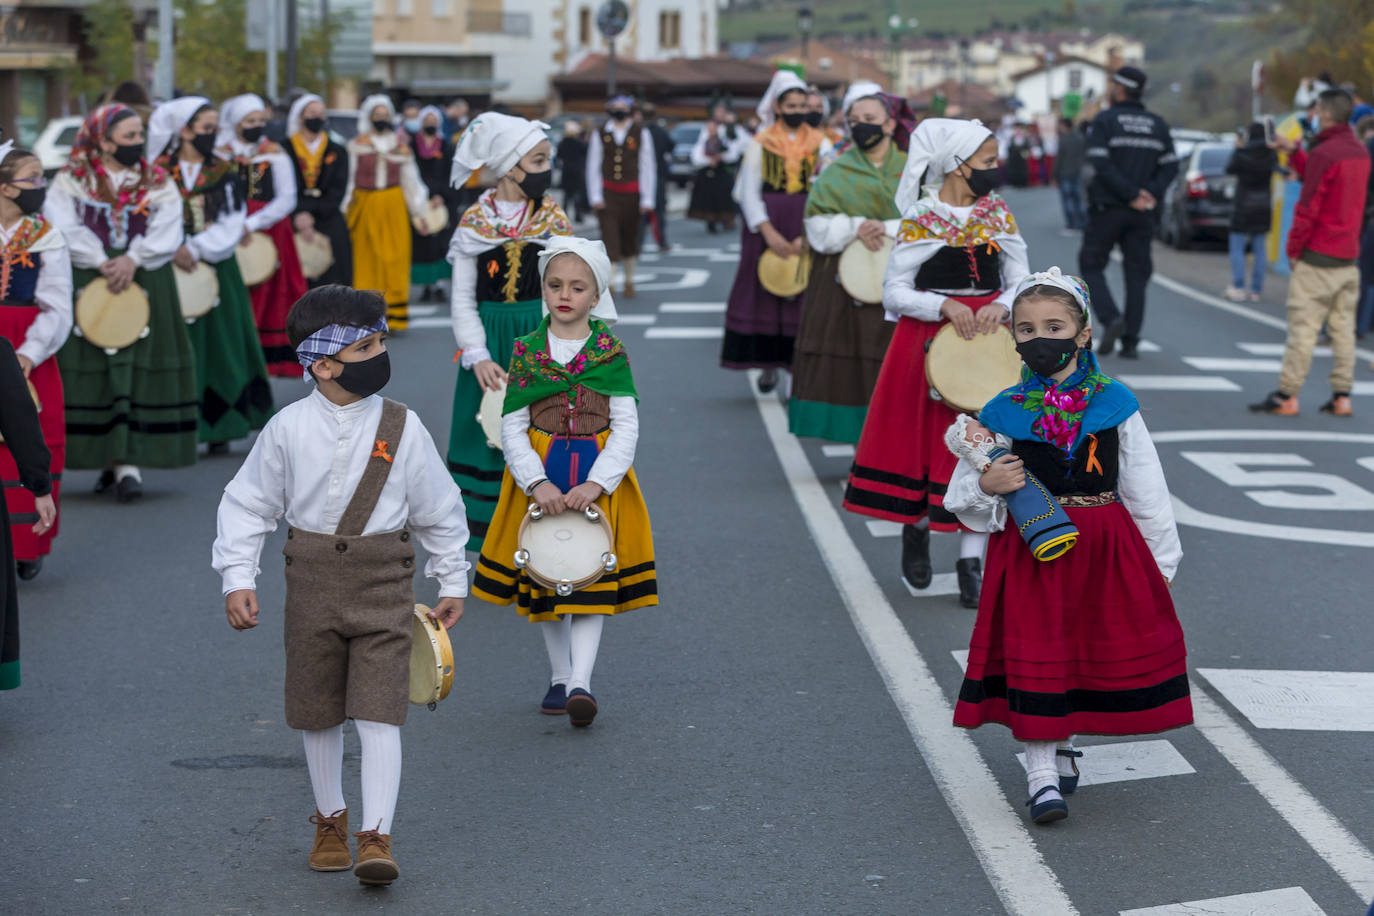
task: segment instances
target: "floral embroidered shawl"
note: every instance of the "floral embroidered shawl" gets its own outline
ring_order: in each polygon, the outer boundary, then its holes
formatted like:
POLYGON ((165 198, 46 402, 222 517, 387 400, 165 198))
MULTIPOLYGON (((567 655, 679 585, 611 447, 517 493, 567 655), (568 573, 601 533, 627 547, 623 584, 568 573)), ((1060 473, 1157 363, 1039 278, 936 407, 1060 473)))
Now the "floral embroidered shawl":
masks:
POLYGON ((1076 371, 1059 383, 1031 372, 1024 366, 1020 383, 998 394, 979 412, 979 420, 991 430, 1014 439, 1034 439, 1056 446, 1071 456, 1087 435, 1117 426, 1139 409, 1137 399, 1125 385, 1103 374, 1092 352, 1079 351, 1076 371))
POLYGON ((126 207, 146 211, 148 192, 162 186, 168 179, 168 174, 157 165, 142 159, 135 168, 139 176, 136 183, 113 190, 102 161, 100 142, 115 123, 129 116, 139 116, 130 108, 120 104, 108 104, 95 109, 84 121, 70 152, 68 163, 64 168, 92 201, 102 202, 111 205, 111 221, 116 224, 126 207))
POLYGON ((624 345, 601 320, 590 319, 590 336, 579 353, 564 367, 550 356, 548 341, 550 319, 546 316, 535 331, 515 341, 502 414, 507 414, 545 398, 562 393, 575 393, 580 386, 610 397, 623 396, 638 397, 624 345))

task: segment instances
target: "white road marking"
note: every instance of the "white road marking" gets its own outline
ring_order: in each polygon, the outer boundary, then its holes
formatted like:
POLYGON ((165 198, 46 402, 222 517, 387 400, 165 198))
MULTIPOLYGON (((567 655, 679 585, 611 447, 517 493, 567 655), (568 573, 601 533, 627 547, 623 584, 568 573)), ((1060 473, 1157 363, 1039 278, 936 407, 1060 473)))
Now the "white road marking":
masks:
POLYGON ((425 317, 411 317, 408 322, 408 329, 437 328, 448 328, 452 326, 452 319, 447 315, 443 316, 425 317))
POLYGON ((1197 357, 1183 357, 1183 361, 1193 368, 1201 371, 1220 372, 1251 372, 1278 373, 1281 368, 1281 360, 1259 358, 1197 357))
MULTIPOLYGON (((1075 744, 1076 749, 1085 752, 1085 756, 1078 760, 1080 771, 1079 787, 1180 775, 1196 774, 1196 770, 1167 739, 1089 745, 1075 744)), ((1015 755, 1024 769, 1025 754, 1015 755)))
POLYGON ((822 454, 826 457, 834 458, 845 457, 853 457, 855 454, 855 446, 851 444, 828 444, 821 446, 822 454))
POLYGON ((1257 728, 1315 731, 1374 732, 1374 709, 1367 701, 1374 692, 1374 673, 1354 672, 1199 668, 1197 672, 1204 677, 1257 728))
POLYGON ((653 314, 641 315, 643 314, 622 314, 618 316, 617 324, 622 325, 640 325, 638 326, 652 325, 656 322, 657 316, 653 314))
MULTIPOLYGON (((1281 357, 1285 351, 1286 347, 1284 343, 1252 343, 1240 342, 1235 345, 1240 349, 1255 356, 1281 357)), ((1314 357, 1323 358, 1332 358, 1332 349, 1328 346, 1316 346, 1313 353, 1314 357)))
POLYGON ((442 307, 446 313, 449 307, 430 304, 410 304, 408 307, 408 313, 412 318, 417 317, 425 317, 437 314, 442 307))
POLYGON ((952 650, 951 653, 962 672, 966 670, 969 653, 969 650, 964 649, 962 650, 952 650))
POLYGON ((723 313, 726 309, 726 303, 667 303, 660 305, 659 311, 665 313, 723 313))
POLYGON ((1327 916, 1301 886, 1280 889, 1121 911, 1119 916, 1327 916))
POLYGON ((931 585, 924 589, 917 590, 902 580, 903 585, 912 597, 921 598, 940 597, 959 594, 958 582, 956 573, 938 573, 933 576, 931 585))
POLYGON ((647 329, 644 336, 648 339, 723 339, 724 327, 671 327, 655 326, 647 329))
POLYGON ((893 538, 900 537, 903 525, 897 522, 875 519, 869 519, 864 523, 873 538, 893 538))
MULTIPOLYGON (((1363 902, 1374 898, 1374 855, 1335 817, 1204 690, 1194 683, 1191 689, 1196 728, 1239 772, 1263 798, 1343 880, 1363 902)), ((1285 915, 1294 911, 1282 910, 1285 915)))
POLYGON ((1155 444, 1198 441, 1277 441, 1334 442, 1364 444, 1374 444, 1374 434, 1314 430, 1226 429, 1222 430, 1187 430, 1155 432, 1150 435, 1155 444))
MULTIPOLYGON (((1078 912, 1041 856, 1018 809, 1014 809, 968 734, 950 726, 952 711, 948 699, 874 577, 812 469, 800 443, 789 433, 786 412, 777 398, 756 395, 756 402, 766 431, 814 541, 857 630, 936 783, 937 789, 958 821, 1004 907, 1012 914, 1073 916, 1078 912)), ((759 373, 749 372, 751 388, 759 373)))
POLYGON ((648 282, 640 282, 638 271, 636 275, 636 292, 688 290, 697 289, 706 285, 710 279, 710 271, 700 268, 662 268, 649 275, 656 278, 661 273, 669 271, 682 272, 682 278, 672 281, 660 281, 655 279, 648 282))
MULTIPOLYGON (((1138 342, 1137 347, 1138 352, 1143 353, 1157 353, 1162 352, 1162 347, 1156 343, 1143 339, 1138 342)), ((1097 347, 1100 341, 1100 337, 1094 337, 1094 347, 1097 347)))
POLYGON ((1241 387, 1223 377, 1217 376, 1189 375, 1165 375, 1123 374, 1114 376, 1136 391, 1242 391, 1241 387))

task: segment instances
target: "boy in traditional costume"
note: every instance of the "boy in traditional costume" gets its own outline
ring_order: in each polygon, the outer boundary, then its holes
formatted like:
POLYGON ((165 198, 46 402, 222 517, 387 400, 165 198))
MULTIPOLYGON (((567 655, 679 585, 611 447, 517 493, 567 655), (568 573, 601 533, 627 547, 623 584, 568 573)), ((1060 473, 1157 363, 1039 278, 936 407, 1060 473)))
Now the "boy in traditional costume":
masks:
POLYGON ((586 166, 586 178, 588 198, 600 224, 602 238, 612 264, 624 266, 624 296, 635 296, 634 277, 636 260, 640 251, 639 241, 641 216, 654 212, 656 188, 656 158, 652 136, 647 127, 636 127, 633 120, 634 101, 630 96, 621 95, 610 99, 606 107, 611 119, 590 135, 586 166))

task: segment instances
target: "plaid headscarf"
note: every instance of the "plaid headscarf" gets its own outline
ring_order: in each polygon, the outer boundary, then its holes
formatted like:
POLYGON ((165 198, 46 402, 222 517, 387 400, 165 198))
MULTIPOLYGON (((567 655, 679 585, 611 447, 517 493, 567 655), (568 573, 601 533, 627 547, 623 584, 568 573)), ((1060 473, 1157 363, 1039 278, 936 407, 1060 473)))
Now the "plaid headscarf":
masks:
POLYGON ((150 191, 167 181, 168 173, 145 157, 134 167, 140 174, 136 184, 123 187, 116 193, 106 179, 107 173, 101 160, 102 154, 100 144, 114 125, 128 117, 139 117, 131 107, 115 103, 96 108, 83 122, 69 155, 69 161, 63 170, 85 189, 92 199, 109 204, 112 209, 111 218, 117 220, 125 207, 139 208, 150 191))
MULTIPOLYGON (((298 360, 307 369, 320 359, 334 356, 345 348, 376 332, 386 332, 388 328, 386 318, 381 318, 378 322, 370 326, 362 326, 333 324, 323 327, 304 340, 296 349, 298 360)), ((308 372, 305 380, 309 381, 308 372)))

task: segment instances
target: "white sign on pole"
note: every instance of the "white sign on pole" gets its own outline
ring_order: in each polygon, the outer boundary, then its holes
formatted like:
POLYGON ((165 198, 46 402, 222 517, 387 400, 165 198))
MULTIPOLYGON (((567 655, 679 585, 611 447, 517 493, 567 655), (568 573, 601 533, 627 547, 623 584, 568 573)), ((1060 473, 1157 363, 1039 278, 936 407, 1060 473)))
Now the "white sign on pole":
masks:
POLYGON ((245 18, 246 46, 249 51, 265 52, 269 46, 269 42, 274 36, 277 51, 284 51, 286 28, 285 4, 271 0, 246 0, 245 18), (275 7, 276 15, 275 30, 271 28, 273 24, 268 11, 275 7), (276 36, 270 35, 274 31, 276 36))

